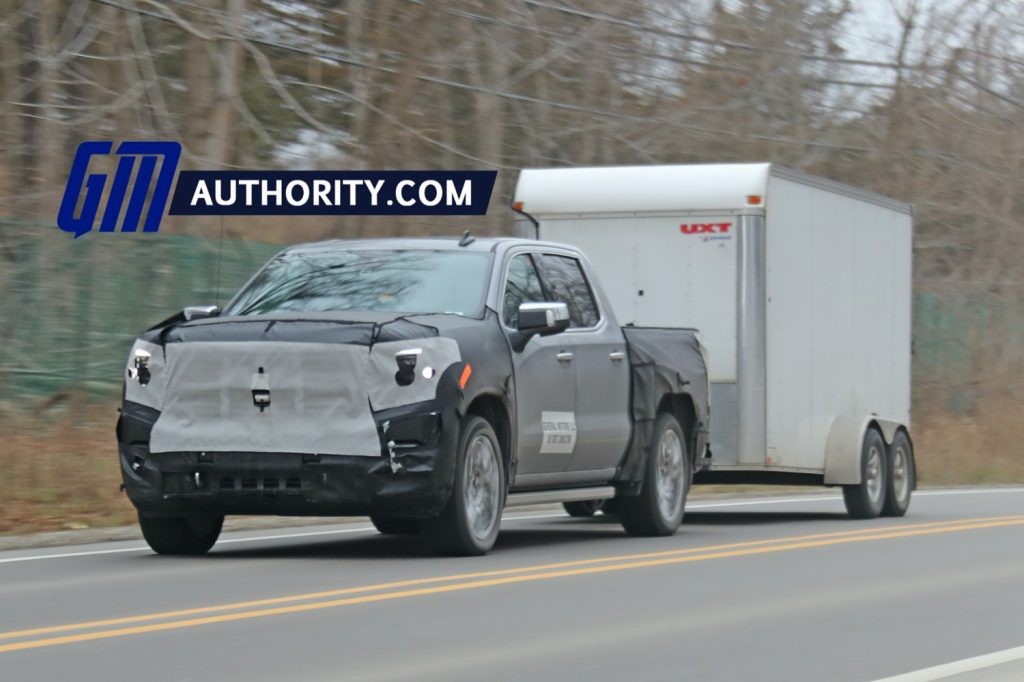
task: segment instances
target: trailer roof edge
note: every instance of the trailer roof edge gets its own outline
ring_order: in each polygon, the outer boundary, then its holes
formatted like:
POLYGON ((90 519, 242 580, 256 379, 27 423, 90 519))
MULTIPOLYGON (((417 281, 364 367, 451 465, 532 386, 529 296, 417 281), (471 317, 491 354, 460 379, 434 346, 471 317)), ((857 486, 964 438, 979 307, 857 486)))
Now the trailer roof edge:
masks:
POLYGON ((863 189, 841 182, 818 176, 811 175, 802 171, 771 163, 770 175, 846 196, 875 204, 913 216, 914 205, 878 193, 863 189))
POLYGON ((913 207, 906 203, 846 184, 766 162, 754 163, 650 165, 644 166, 599 166, 544 168, 525 168, 520 172, 513 201, 534 216, 669 213, 683 211, 728 211, 761 208, 771 203, 769 184, 772 177, 787 180, 875 204, 896 211, 912 215, 913 207))

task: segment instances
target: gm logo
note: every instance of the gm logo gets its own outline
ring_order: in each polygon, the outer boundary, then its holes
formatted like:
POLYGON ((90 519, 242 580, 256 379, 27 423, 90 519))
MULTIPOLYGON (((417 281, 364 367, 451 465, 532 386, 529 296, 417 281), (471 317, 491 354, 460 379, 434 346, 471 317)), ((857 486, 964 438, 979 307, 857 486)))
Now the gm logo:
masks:
MULTIPOLYGON (((116 232, 122 213, 120 232, 136 232, 149 194, 150 200, 143 227, 143 232, 157 232, 171 191, 181 152, 181 144, 173 141, 123 141, 114 153, 119 159, 113 176, 98 232, 116 232), (134 173, 134 181, 130 194, 128 190, 134 173), (162 159, 157 175, 157 162, 162 159)), ((102 173, 88 174, 88 166, 92 157, 110 155, 114 143, 107 141, 88 141, 80 144, 76 152, 57 219, 58 228, 79 238, 93 229, 109 176, 102 173), (75 212, 84 191, 80 212, 76 218, 75 212)))

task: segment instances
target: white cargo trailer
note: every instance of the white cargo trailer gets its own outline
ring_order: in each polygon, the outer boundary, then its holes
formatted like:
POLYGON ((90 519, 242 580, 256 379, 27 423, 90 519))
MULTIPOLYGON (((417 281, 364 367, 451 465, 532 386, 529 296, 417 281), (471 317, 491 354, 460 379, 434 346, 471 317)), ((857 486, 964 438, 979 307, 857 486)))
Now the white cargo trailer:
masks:
POLYGON ((520 224, 529 235, 580 247, 588 256, 621 324, 698 328, 708 348, 711 389, 711 459, 695 482, 794 483, 843 486, 847 508, 852 516, 903 515, 916 483, 910 427, 912 207, 896 200, 766 163, 736 164, 528 169, 520 173, 513 205, 532 221, 520 224))

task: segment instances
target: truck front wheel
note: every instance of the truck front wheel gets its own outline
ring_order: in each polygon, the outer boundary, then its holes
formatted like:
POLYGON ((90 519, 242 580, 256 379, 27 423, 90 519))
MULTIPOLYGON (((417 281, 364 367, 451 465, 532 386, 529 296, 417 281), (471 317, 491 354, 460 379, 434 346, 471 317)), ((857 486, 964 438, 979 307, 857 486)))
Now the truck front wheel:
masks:
POLYGON ((861 462, 861 484, 843 486, 843 495, 846 508, 850 517, 857 519, 869 519, 878 517, 882 511, 885 501, 888 476, 888 469, 885 443, 880 432, 874 428, 869 428, 866 432, 862 443, 861 462))
POLYGON ((154 517, 146 516, 140 513, 138 517, 141 530, 148 545, 158 554, 175 555, 204 555, 216 542, 220 534, 224 520, 224 516, 154 517))
POLYGON ((670 414, 665 413, 659 416, 655 423, 653 444, 646 461, 644 477, 639 495, 616 498, 620 520, 628 534, 638 536, 666 536, 674 534, 681 524, 687 495, 691 481, 691 465, 687 451, 685 435, 677 420, 670 414))
POLYGON ((484 418, 469 415, 463 422, 457 454, 453 491, 444 512, 430 523, 430 534, 435 549, 438 553, 469 556, 486 554, 492 547, 498 534, 505 497, 505 476, 500 447, 493 429, 484 418))

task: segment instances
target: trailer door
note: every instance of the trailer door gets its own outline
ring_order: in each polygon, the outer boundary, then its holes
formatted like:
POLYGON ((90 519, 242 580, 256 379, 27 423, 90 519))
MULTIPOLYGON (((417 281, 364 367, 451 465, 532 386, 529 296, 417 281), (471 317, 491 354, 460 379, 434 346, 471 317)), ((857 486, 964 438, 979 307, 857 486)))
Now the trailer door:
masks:
POLYGON ((720 216, 641 217, 635 220, 633 257, 635 273, 635 312, 631 321, 637 326, 670 327, 693 327, 699 329, 712 353, 710 359, 709 374, 712 382, 734 382, 736 378, 736 271, 735 226, 733 218, 720 216))

